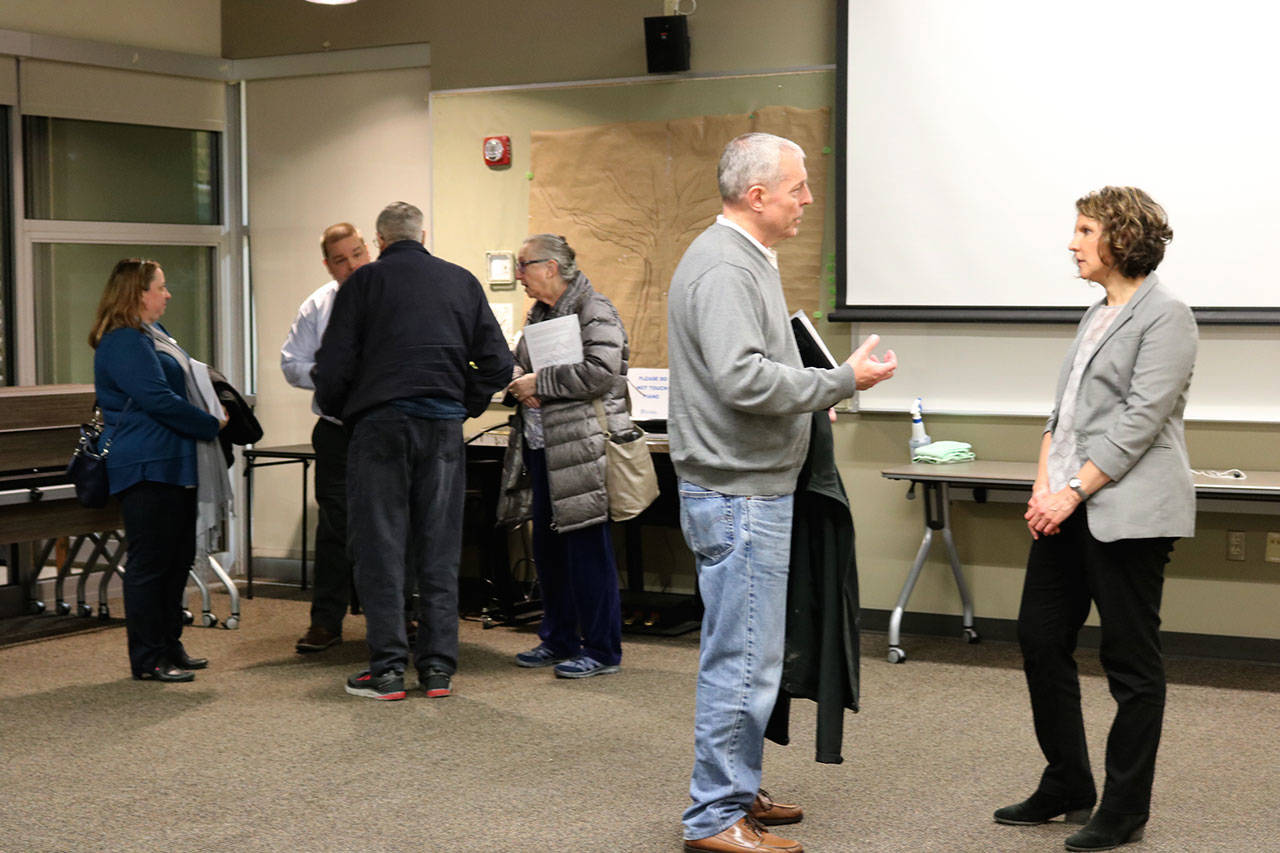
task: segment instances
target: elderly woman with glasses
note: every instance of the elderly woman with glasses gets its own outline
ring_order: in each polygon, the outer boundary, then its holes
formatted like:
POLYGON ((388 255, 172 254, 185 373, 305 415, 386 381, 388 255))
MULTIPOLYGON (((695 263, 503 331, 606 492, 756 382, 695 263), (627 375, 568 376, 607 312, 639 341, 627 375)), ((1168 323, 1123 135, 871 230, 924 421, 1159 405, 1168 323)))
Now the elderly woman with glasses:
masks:
MULTIPOLYGON (((553 666, 556 677, 581 678, 617 672, 621 658, 621 618, 618 579, 609 530, 609 507, 605 484, 605 429, 616 438, 633 432, 627 409, 626 379, 629 355, 628 338, 615 307, 577 267, 574 251, 561 235, 539 234, 527 238, 518 253, 517 276, 534 303, 526 318, 526 327, 560 317, 576 316, 583 348, 580 363, 534 366, 523 334, 514 352, 516 364, 506 403, 517 406, 508 465, 524 464, 532 491, 533 550, 543 606, 539 645, 515 656, 521 667, 553 666)), ((504 482, 513 482, 515 471, 504 471, 504 482)))

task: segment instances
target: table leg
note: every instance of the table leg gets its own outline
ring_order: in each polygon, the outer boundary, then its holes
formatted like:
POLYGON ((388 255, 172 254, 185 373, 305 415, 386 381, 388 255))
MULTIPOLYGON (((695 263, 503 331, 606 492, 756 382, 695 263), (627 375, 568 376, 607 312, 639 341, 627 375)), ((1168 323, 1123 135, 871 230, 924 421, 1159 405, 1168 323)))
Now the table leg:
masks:
MULTIPOLYGON (((933 529, 927 525, 915 559, 890 618, 889 627, 889 648, 887 658, 890 663, 904 663, 907 655, 900 645, 900 627, 905 608, 923 567, 932 542, 933 529)), ((926 484, 925 494, 928 501, 929 484, 926 484)))
POLYGON ((942 525, 941 530, 948 554, 954 580, 961 598, 963 613, 962 620, 963 634, 968 642, 977 643, 979 638, 974 628, 974 608, 971 594, 966 580, 963 574, 962 567, 954 541, 950 525, 949 502, 949 484, 941 483, 941 500, 939 509, 942 517, 942 525))
POLYGON ((253 548, 252 544, 253 508, 253 494, 254 460, 246 458, 244 475, 246 480, 245 560, 246 574, 246 598, 253 599, 253 548))
POLYGON ((301 558, 301 589, 305 591, 308 585, 307 574, 308 515, 307 509, 308 503, 308 474, 311 460, 303 459, 302 490, 302 524, 301 543, 302 547, 301 558))
POLYGON ((946 547, 954 580, 961 598, 963 613, 963 635, 969 643, 977 643, 980 638, 973 626, 974 620, 973 602, 956 549, 950 525, 948 484, 930 481, 917 483, 923 487, 925 531, 913 564, 890 618, 887 660, 892 663, 904 663, 907 655, 900 644, 901 621, 911 594, 922 570, 933 540, 934 531, 940 532, 946 547))

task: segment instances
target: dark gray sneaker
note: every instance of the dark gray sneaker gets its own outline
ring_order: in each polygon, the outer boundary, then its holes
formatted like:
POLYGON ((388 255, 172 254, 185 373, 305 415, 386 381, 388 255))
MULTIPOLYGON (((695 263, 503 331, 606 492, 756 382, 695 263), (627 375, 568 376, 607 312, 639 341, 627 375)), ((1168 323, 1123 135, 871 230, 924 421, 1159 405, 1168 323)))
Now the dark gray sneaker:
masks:
POLYGON ((347 678, 345 690, 352 695, 381 700, 400 700, 406 697, 402 673, 390 670, 376 675, 366 670, 347 678))
POLYGON ((451 674, 441 669, 432 667, 419 679, 428 698, 443 698, 451 695, 451 674))

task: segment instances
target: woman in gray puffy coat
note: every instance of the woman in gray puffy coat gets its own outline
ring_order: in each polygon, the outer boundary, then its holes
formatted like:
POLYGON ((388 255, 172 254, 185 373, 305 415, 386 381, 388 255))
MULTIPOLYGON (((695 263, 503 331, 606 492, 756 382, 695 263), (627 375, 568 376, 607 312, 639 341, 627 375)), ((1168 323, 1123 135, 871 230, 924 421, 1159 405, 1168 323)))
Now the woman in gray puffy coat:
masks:
MULTIPOLYGON (((514 378, 508 387, 507 405, 519 405, 511 440, 518 452, 506 454, 510 464, 525 464, 532 488, 533 550, 544 609, 537 647, 516 655, 517 664, 524 667, 553 666, 557 677, 578 678, 617 672, 621 657, 621 621, 618 579, 609 530, 609 509, 605 481, 605 434, 601 424, 601 406, 608 431, 616 439, 628 437, 634 429, 627 412, 626 377, 629 355, 628 339, 616 309, 577 268, 574 251, 560 235, 540 234, 527 238, 518 255, 517 276, 535 302, 526 319, 526 326, 570 315, 577 315, 584 356, 579 363, 544 366, 535 372, 524 335, 516 346, 514 378)), ((513 481, 513 472, 506 471, 503 482, 513 481)))

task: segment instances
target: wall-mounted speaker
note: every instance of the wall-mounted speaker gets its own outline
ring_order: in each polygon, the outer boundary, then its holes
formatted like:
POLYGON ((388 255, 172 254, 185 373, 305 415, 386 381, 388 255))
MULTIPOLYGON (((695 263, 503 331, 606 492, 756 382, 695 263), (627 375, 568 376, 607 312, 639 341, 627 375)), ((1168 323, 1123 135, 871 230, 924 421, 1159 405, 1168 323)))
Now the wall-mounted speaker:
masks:
POLYGON ((661 73, 685 71, 689 70, 691 48, 687 24, 687 16, 681 15, 644 17, 647 63, 648 73, 661 73))

